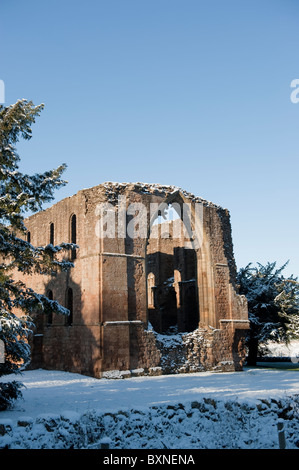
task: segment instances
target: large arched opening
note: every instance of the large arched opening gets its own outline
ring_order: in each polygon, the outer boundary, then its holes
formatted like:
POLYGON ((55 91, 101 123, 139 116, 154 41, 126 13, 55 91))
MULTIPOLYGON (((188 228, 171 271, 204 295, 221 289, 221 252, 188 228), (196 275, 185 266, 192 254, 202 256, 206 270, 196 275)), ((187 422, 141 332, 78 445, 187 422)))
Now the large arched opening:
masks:
POLYGON ((147 305, 148 321, 157 333, 166 334, 174 334, 180 332, 190 332, 196 329, 199 323, 199 310, 197 264, 197 252, 194 245, 194 239, 191 225, 185 216, 185 208, 182 200, 178 198, 174 201, 161 203, 151 215, 150 225, 146 249, 146 255, 147 305))

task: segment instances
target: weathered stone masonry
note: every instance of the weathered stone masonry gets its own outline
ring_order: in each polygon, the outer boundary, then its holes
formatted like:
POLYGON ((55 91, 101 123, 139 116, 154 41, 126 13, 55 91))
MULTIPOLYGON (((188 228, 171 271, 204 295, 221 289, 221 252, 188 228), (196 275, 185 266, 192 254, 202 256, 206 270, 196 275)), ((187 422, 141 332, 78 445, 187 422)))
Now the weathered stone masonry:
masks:
MULTIPOLYGON (((48 318, 41 315, 36 320, 37 330, 33 339, 32 367, 63 370, 99 377, 112 375, 115 370, 121 375, 172 373, 206 370, 241 370, 244 359, 244 340, 248 324, 247 304, 245 298, 237 294, 236 271, 233 253, 229 212, 224 209, 175 187, 162 185, 105 183, 90 189, 86 189, 25 220, 31 242, 36 246, 75 241, 79 247, 75 252, 74 267, 69 272, 50 277, 33 275, 25 280, 28 285, 71 309, 70 319, 58 315, 48 318), (127 207, 132 203, 142 203, 147 209, 149 228, 145 237, 126 237, 104 238, 98 236, 99 204, 108 202, 115 209, 116 232, 121 219, 118 218, 120 196, 126 201, 127 207), (185 202, 194 212, 196 203, 202 206, 202 230, 200 244, 194 238, 195 229, 178 240, 173 237, 174 224, 182 224, 181 218, 153 226, 151 203, 165 203, 182 207, 185 202), (170 237, 163 238, 162 233, 165 227, 169 229, 170 237), (160 230, 158 239, 151 236, 153 229, 160 230)), ((126 224, 133 217, 127 215, 126 224)))

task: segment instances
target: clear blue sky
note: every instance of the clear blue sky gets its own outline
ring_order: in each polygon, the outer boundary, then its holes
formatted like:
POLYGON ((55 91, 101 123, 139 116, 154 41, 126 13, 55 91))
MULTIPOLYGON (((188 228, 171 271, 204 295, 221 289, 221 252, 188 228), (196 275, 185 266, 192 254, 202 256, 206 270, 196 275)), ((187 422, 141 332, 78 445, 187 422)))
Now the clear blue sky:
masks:
POLYGON ((32 140, 18 145, 22 162, 21 169, 29 173, 41 172, 65 162, 69 166, 65 176, 70 184, 56 193, 56 200, 105 181, 138 181, 176 185, 229 209, 231 214, 235 256, 238 267, 257 262, 277 261, 279 265, 290 259, 286 274, 299 275, 298 233, 299 229, 298 205, 299 105, 291 102, 291 81, 299 77, 299 2, 295 0, 93 0, 79 1, 0 0, 0 35, 1 45, 0 78, 6 83, 5 104, 9 105, 21 98, 31 99, 36 104, 45 103, 45 109, 34 126, 32 140))

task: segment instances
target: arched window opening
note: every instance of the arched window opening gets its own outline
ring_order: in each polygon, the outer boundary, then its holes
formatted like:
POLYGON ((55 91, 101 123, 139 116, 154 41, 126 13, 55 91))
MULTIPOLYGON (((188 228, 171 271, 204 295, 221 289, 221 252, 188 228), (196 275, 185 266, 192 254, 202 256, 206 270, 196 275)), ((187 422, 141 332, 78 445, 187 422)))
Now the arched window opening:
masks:
POLYGON ((29 230, 26 235, 26 239, 28 243, 31 243, 31 233, 29 230))
POLYGON ((181 274, 179 270, 175 269, 174 272, 174 284, 173 284, 176 294, 176 296, 177 308, 180 308, 181 300, 180 283, 181 285, 181 274))
POLYGON ((193 245, 191 219, 188 215, 189 206, 185 207, 183 201, 169 203, 164 203, 158 207, 152 218, 146 253, 146 268, 149 274, 147 279, 148 313, 148 320, 156 332, 169 335, 179 332, 190 332, 195 330, 199 323, 199 310, 197 278, 197 254, 193 245))
MULTIPOLYGON (((47 325, 52 325, 53 320, 53 316, 52 311, 48 314, 47 319, 47 325)), ((49 290, 47 296, 49 300, 53 300, 53 291, 51 290, 49 290)))
POLYGON ((68 316, 66 318, 66 324, 67 326, 71 326, 73 322, 73 290, 70 288, 67 289, 66 298, 66 307, 69 311, 70 312, 68 316))
MULTIPOLYGON (((71 222, 70 233, 71 231, 70 242, 76 245, 77 239, 76 215, 74 213, 71 218, 71 222)), ((74 260, 75 260, 77 255, 76 250, 76 248, 73 248, 71 252, 71 259, 74 260)))
POLYGON ((153 273, 149 273, 147 281, 148 299, 148 308, 154 308, 155 304, 155 299, 154 301, 155 295, 155 276, 153 273))
POLYGON ((49 243, 53 245, 54 245, 54 223, 51 223, 50 226, 50 238, 49 243))

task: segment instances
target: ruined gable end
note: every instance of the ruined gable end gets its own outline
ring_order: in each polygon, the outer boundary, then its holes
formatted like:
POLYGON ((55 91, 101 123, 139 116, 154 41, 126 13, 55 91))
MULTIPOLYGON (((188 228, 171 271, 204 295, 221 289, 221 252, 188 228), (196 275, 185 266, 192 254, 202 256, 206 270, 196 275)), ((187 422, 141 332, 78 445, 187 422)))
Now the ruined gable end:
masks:
MULTIPOLYGON (((80 247, 68 254, 75 265, 68 273, 62 273, 52 277, 32 276, 25 280, 27 285, 57 301, 70 310, 71 315, 67 318, 57 315, 46 318, 40 315, 36 320, 37 329, 34 336, 31 368, 38 367, 76 372, 97 377, 106 377, 187 372, 207 370, 241 370, 245 355, 244 340, 249 324, 246 299, 238 295, 236 283, 236 269, 233 251, 229 211, 176 187, 141 183, 117 183, 107 182, 78 193, 27 219, 26 223, 32 245, 44 245, 49 243, 74 242, 80 247)), ((15 273, 15 278, 21 277, 21 273, 15 273)))

